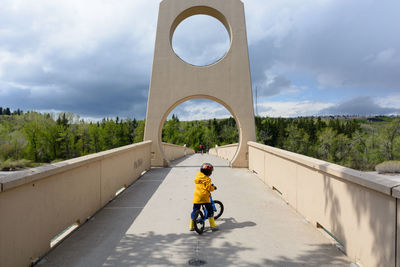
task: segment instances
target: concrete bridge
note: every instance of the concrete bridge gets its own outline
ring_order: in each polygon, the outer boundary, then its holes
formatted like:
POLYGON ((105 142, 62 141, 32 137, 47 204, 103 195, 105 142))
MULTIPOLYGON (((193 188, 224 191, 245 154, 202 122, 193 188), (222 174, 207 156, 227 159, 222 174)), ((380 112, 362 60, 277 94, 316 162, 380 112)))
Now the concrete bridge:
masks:
POLYGON ((0 267, 27 266, 186 266, 191 260, 211 266, 347 266, 354 264, 365 266, 386 266, 400 267, 400 181, 360 172, 322 161, 252 142, 256 139, 246 32, 243 3, 239 0, 162 0, 160 8, 146 117, 144 139, 148 141, 0 177, 0 267), (194 155, 194 150, 161 142, 163 124, 169 113, 177 106, 185 101, 197 98, 210 99, 223 105, 236 119, 240 143, 210 150, 212 156, 194 155), (224 25, 230 37, 230 48, 220 60, 210 65, 197 67, 180 60, 171 47, 173 33, 181 21, 196 14, 211 15, 224 25), (211 162, 217 167, 212 177, 219 189, 214 196, 225 203, 226 210, 219 222, 221 231, 205 233, 201 236, 188 231, 189 215, 192 207, 193 179, 202 162, 211 162), (151 166, 167 166, 171 160, 173 165, 167 168, 151 168, 151 166), (229 166, 247 168, 233 170, 229 166))
POLYGON ((11 175, 0 177, 1 188, 0 199, 0 266, 27 266, 33 263, 40 266, 186 266, 190 260, 197 259, 206 262, 208 266, 348 266, 354 264, 365 266, 398 266, 398 234, 397 205, 399 194, 397 181, 359 172, 332 164, 249 141, 249 169, 232 169, 223 157, 231 157, 236 145, 217 148, 210 151, 211 155, 193 154, 193 150, 164 143, 165 154, 175 160, 170 168, 150 168, 151 142, 144 142, 11 175), (220 231, 215 232, 207 231, 201 236, 188 231, 194 176, 202 162, 211 162, 216 167, 212 179, 219 188, 213 195, 225 204, 225 212, 219 220, 220 231))
POLYGON ((87 223, 53 251, 45 257, 44 266, 186 266, 191 259, 202 259, 210 266, 266 266, 312 265, 319 266, 326 264, 349 266, 349 259, 331 244, 329 240, 316 230, 252 173, 244 169, 231 169, 226 161, 213 156, 197 154, 174 162, 173 168, 162 168, 152 169, 139 179, 116 199, 106 206, 87 223), (226 208, 222 218, 218 220, 220 231, 216 232, 209 231, 200 236, 196 233, 188 231, 189 216, 192 206, 194 176, 203 162, 210 162, 216 167, 212 179, 219 188, 213 196, 223 201, 226 208))

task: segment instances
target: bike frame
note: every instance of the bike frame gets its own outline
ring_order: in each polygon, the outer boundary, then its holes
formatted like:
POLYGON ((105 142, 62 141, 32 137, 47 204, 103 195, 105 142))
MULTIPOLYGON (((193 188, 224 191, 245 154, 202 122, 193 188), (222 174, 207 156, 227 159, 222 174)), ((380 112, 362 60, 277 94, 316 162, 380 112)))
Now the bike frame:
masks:
MULTIPOLYGON (((192 212, 192 219, 194 223, 194 227, 196 232, 201 235, 203 233, 206 219, 208 219, 208 211, 206 207, 206 203, 202 203, 198 210, 194 212, 192 212)), ((216 214, 217 217, 213 217, 216 219, 218 218, 222 215, 224 208, 224 207, 221 201, 216 200, 215 203, 211 196, 210 195, 210 203, 214 212, 218 212, 216 214), (217 205, 219 206, 220 210, 218 209, 217 211, 217 205)))
MULTIPOLYGON (((203 222, 204 221, 207 219, 208 215, 207 209, 203 203, 202 207, 204 214, 203 222)), ((217 210, 215 206, 214 202, 211 196, 210 197, 210 201, 212 205, 214 213, 215 212, 217 211, 217 210)))
POLYGON ((218 211, 217 210, 215 206, 215 204, 212 197, 210 195, 210 199, 214 212, 218 211))

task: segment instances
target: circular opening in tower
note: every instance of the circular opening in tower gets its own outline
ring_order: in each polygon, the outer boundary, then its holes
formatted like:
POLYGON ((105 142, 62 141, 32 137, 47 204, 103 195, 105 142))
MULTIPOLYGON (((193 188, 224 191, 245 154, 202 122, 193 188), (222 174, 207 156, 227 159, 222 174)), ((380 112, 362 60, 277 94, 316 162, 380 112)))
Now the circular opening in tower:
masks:
POLYGON ((172 41, 172 47, 177 56, 187 63, 196 66, 205 66, 213 64, 220 60, 229 51, 230 45, 230 36, 225 26, 217 19, 211 16, 202 14, 200 15, 193 15, 183 20, 176 28, 173 34, 172 41))

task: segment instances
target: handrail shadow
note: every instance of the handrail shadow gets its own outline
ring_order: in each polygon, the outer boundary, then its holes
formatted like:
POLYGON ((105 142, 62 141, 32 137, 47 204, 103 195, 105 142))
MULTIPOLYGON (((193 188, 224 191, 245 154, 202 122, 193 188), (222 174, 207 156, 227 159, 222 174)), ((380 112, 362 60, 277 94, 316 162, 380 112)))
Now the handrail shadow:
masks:
POLYGON ((63 240, 48 252, 37 264, 41 266, 77 266, 81 264, 82 256, 76 256, 76 249, 87 251, 91 266, 102 266, 116 246, 120 243, 129 228, 145 207, 148 202, 158 189, 171 170, 170 168, 153 168, 128 187, 117 197, 100 210, 70 235, 63 240), (90 247, 96 245, 96 249, 90 247))

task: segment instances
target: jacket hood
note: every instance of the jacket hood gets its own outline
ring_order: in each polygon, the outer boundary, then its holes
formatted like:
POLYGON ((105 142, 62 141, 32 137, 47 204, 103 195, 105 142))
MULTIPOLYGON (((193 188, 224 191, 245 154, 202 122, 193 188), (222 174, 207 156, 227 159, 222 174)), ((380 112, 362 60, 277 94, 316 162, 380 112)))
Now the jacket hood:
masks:
POLYGON ((203 183, 207 178, 208 180, 208 176, 207 176, 201 172, 198 172, 195 178, 195 184, 203 183))

